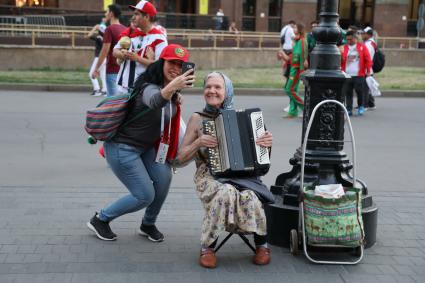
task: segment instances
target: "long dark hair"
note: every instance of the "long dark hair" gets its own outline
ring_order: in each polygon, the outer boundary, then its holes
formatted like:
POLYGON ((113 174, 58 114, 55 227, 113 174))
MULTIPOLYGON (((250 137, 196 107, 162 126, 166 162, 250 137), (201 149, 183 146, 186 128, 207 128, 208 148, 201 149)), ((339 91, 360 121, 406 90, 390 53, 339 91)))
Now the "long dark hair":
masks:
POLYGON ((137 79, 134 85, 135 90, 136 89, 141 89, 143 85, 147 83, 159 85, 161 87, 163 86, 164 80, 163 70, 164 64, 164 59, 160 58, 160 59, 149 65, 145 71, 145 72, 140 75, 137 79))
POLYGON ((299 33, 300 38, 303 38, 305 35, 305 25, 302 23, 298 23, 296 24, 298 35, 299 33))

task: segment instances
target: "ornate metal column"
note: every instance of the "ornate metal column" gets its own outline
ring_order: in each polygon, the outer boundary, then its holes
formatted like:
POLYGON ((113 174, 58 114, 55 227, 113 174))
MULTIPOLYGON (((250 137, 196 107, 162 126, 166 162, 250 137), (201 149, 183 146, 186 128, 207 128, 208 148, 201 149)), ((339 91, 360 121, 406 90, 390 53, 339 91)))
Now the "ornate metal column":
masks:
MULTIPOLYGON (((351 77, 340 70, 341 55, 336 45, 342 34, 337 24, 338 16, 338 0, 321 1, 320 25, 312 31, 317 43, 311 54, 310 61, 311 68, 301 76, 305 85, 305 103, 302 132, 302 138, 304 138, 307 125, 311 117, 312 110, 320 102, 326 99, 334 99, 343 103, 345 98, 342 89, 345 81, 351 77)), ((343 150, 344 142, 337 142, 344 140, 344 112, 334 104, 325 104, 318 111, 315 116, 307 145, 305 175, 305 185, 312 185, 340 183, 344 186, 353 186, 353 180, 349 172, 352 167, 347 155, 343 150)), ((276 179, 276 184, 270 188, 277 200, 275 204, 266 207, 269 241, 272 245, 289 246, 289 230, 298 228, 298 196, 300 188, 301 156, 301 147, 299 147, 293 157, 289 161, 293 167, 291 171, 280 175, 276 179)), ((369 194, 365 183, 357 179, 357 186, 361 186, 363 191, 362 209, 366 238, 366 248, 371 246, 376 242, 377 208, 369 194)))

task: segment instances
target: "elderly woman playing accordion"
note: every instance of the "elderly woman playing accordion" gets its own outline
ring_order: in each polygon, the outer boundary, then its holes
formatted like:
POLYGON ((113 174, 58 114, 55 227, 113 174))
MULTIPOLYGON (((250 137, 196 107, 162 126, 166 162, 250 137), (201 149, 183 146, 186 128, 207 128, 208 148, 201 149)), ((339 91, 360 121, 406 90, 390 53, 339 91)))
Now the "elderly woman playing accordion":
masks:
MULTIPOLYGON (((253 183, 248 177, 245 184, 249 184, 243 190, 239 190, 234 186, 217 179, 211 175, 207 164, 207 148, 217 147, 218 143, 215 137, 203 134, 202 121, 217 116, 220 109, 233 109, 233 84, 227 76, 219 72, 212 72, 206 76, 204 83, 204 97, 206 105, 202 112, 197 112, 192 115, 188 123, 186 133, 178 155, 178 160, 181 165, 195 159, 197 168, 194 178, 197 193, 205 209, 205 214, 203 222, 201 240, 201 249, 199 262, 201 266, 209 268, 216 268, 217 261, 214 250, 219 234, 224 231, 239 233, 253 233, 256 246, 256 253, 252 261, 258 265, 267 265, 270 261, 270 250, 267 245, 266 238, 267 231, 266 224, 266 218, 262 203, 256 193, 249 187, 253 186, 268 192, 267 188, 257 177, 253 183)), ((259 146, 272 147, 272 134, 267 131, 255 141, 259 146)))

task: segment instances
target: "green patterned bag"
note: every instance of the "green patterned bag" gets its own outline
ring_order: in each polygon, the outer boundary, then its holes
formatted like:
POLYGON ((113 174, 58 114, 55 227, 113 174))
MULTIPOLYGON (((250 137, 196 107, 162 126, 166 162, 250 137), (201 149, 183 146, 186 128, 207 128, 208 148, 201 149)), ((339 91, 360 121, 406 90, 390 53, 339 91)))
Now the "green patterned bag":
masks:
POLYGON ((314 188, 306 187, 304 190, 304 220, 307 239, 307 243, 312 246, 317 245, 336 245, 350 247, 356 247, 362 245, 364 238, 364 233, 361 212, 361 189, 349 188, 345 190, 345 195, 337 199, 329 199, 314 195, 314 188))

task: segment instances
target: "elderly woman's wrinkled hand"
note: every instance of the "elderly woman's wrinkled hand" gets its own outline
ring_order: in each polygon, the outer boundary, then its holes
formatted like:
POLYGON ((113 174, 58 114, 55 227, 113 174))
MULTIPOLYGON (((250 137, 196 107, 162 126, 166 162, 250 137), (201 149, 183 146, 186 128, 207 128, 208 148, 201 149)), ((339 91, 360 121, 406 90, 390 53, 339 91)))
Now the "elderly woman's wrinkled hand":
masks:
POLYGON ((214 137, 210 135, 202 134, 198 139, 200 148, 201 147, 217 147, 218 145, 217 139, 214 137))
POLYGON ((273 138, 271 133, 268 131, 266 131, 261 137, 257 138, 256 143, 258 145, 265 147, 271 147, 272 145, 273 138))

